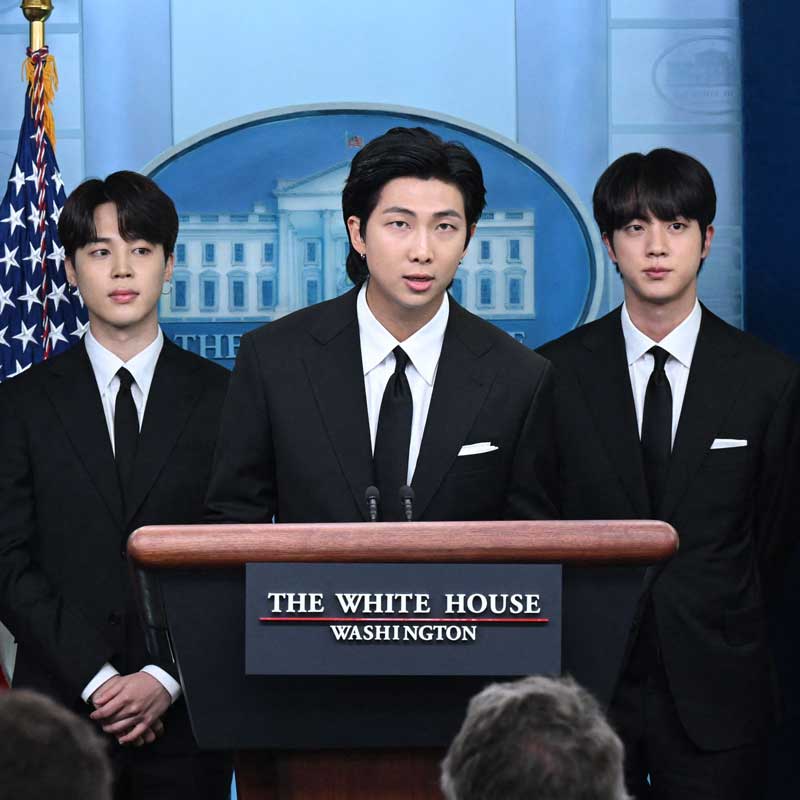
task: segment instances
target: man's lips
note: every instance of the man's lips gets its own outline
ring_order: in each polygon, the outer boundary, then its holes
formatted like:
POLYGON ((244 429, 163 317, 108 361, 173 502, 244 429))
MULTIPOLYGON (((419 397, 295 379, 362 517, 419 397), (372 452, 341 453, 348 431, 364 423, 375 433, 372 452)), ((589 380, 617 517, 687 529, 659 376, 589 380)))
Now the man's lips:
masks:
POLYGON ((415 291, 424 291, 429 288, 433 281, 433 276, 425 274, 410 274, 402 276, 404 280, 411 289, 415 291))
POLYGON ((131 290, 116 290, 108 295, 113 302, 123 304, 128 303, 134 300, 138 296, 138 292, 131 290))
POLYGON ((663 267, 652 267, 643 271, 648 276, 652 278, 659 278, 663 277, 671 272, 671 270, 667 268, 663 267))

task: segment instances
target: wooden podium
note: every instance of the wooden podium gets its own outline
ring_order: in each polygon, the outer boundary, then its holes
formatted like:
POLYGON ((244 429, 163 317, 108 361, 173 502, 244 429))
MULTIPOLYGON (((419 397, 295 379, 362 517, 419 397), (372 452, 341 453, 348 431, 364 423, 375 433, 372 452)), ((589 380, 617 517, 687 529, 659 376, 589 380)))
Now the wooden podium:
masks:
POLYGON ((149 647, 159 655, 173 654, 179 669, 196 738, 202 748, 236 750, 237 789, 241 800, 347 800, 384 798, 439 800, 439 763, 465 712, 467 700, 491 678, 358 678, 245 676, 243 648, 245 564, 257 562, 459 564, 556 564, 589 566, 651 565, 668 558, 677 550, 678 538, 672 526, 656 521, 570 521, 548 522, 499 521, 495 522, 362 523, 195 526, 152 526, 136 530, 127 541, 130 562, 149 647))

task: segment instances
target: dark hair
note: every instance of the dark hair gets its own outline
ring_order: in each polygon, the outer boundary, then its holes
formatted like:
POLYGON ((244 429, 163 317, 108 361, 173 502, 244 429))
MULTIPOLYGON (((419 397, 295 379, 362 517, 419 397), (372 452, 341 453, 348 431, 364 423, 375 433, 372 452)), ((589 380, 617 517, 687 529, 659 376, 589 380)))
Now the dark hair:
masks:
MULTIPOLYGON (((342 197, 342 207, 345 227, 350 216, 359 217, 361 236, 365 237, 367 221, 378 203, 381 190, 391 180, 402 177, 413 177, 423 179, 436 179, 454 185, 461 193, 464 203, 467 226, 465 247, 469 240, 471 227, 478 221, 485 205, 485 189, 481 167, 475 157, 463 144, 453 141, 446 142, 435 134, 421 127, 410 128, 396 127, 368 143, 353 159, 342 197)), ((368 276, 367 264, 353 247, 351 242, 346 264, 348 276, 355 285, 360 285, 368 276)))
POLYGON ((26 690, 12 690, 0 694, 0 798, 26 798, 30 800, 111 800, 112 773, 105 744, 89 723, 45 696, 26 690))
POLYGON ((703 241, 707 228, 713 220, 716 212, 716 193, 710 173, 698 160, 686 154, 661 147, 646 154, 632 153, 621 156, 606 169, 596 184, 593 196, 594 216, 602 234, 607 235, 613 246, 613 233, 635 218, 645 219, 651 216, 663 220, 672 220, 680 216, 698 221, 703 241))
POLYGON ((67 257, 72 259, 76 250, 96 240, 94 213, 98 206, 110 202, 116 206, 119 231, 124 240, 129 241, 140 239, 163 247, 165 259, 173 253, 179 225, 178 216, 172 201, 150 178, 131 171, 118 171, 108 176, 105 180, 93 179, 86 180, 71 193, 63 206, 58 223, 58 231, 67 257))
POLYGON ((455 738, 442 765, 442 788, 447 800, 488 800, 495 797, 511 800, 629 800, 624 786, 623 747, 592 696, 570 679, 555 679, 536 676, 509 683, 490 685, 471 700, 464 723, 455 738))

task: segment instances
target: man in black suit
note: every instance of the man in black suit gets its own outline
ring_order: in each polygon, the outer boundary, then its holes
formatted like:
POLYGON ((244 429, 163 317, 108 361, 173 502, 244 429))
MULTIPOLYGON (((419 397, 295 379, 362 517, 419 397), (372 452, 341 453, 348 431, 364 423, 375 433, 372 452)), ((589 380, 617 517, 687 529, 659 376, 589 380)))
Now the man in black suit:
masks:
POLYGON ((542 358, 461 307, 446 294, 486 201, 481 169, 473 155, 459 143, 446 143, 425 129, 396 128, 369 143, 355 156, 343 195, 343 214, 351 245, 346 268, 356 288, 340 297, 299 311, 243 336, 226 403, 208 500, 209 518, 214 521, 261 522, 358 521, 370 518, 364 491, 374 483, 380 491, 379 514, 383 520, 400 520, 405 514, 398 491, 411 485, 414 520, 525 518, 549 517, 551 508, 540 479, 550 452, 545 443, 551 411, 550 367, 542 358))
POLYGON ((601 177, 594 192, 594 212, 607 249, 624 283, 624 306, 540 349, 555 366, 560 513, 567 518, 657 518, 670 522, 679 533, 680 551, 666 565, 645 570, 569 570, 565 577, 564 665, 611 702, 610 713, 626 746, 627 789, 638 798, 758 798, 764 793, 765 743, 775 704, 765 624, 765 599, 771 572, 798 532, 800 373, 796 364, 716 317, 697 301, 697 276, 712 243, 716 196, 710 174, 695 158, 666 149, 620 157, 601 177), (585 659, 592 648, 605 654, 589 665, 585 659))
POLYGON ((157 303, 165 281, 171 277, 178 220, 172 201, 150 180, 132 172, 117 172, 104 181, 88 180, 74 191, 60 212, 59 231, 65 250, 68 281, 79 288, 89 313, 89 328, 79 346, 0 386, 0 616, 19 642, 12 686, 36 688, 78 711, 93 707, 91 717, 113 740, 117 798, 224 798, 231 783, 227 757, 197 752, 173 662, 156 660, 146 650, 129 581, 125 550, 128 533, 143 524, 200 522, 227 377, 225 370, 180 349, 164 338, 157 321, 157 303))

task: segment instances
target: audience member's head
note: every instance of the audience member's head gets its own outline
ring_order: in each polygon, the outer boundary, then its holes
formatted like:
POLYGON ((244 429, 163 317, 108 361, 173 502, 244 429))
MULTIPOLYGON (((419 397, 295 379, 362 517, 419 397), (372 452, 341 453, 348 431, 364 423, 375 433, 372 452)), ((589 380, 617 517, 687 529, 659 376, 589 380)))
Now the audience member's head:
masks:
POLYGON ((571 679, 554 679, 537 676, 510 683, 490 685, 471 700, 465 720, 442 765, 442 788, 448 800, 620 800, 629 800, 624 784, 622 743, 607 722, 595 699, 571 679))
POLYGON ((0 800, 110 800, 112 796, 112 776, 110 764, 103 741, 90 724, 43 695, 24 690, 14 690, 0 693, 0 800))

